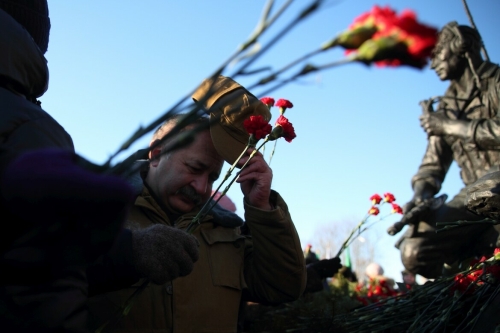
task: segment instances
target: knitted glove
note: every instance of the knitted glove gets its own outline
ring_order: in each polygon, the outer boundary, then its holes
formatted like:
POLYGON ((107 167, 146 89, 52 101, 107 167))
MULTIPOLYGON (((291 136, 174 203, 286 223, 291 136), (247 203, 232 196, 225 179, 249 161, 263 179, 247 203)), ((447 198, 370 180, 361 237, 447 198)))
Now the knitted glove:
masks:
POLYGON ((199 244, 196 238, 179 229, 160 224, 156 224, 145 229, 135 230, 132 231, 133 261, 134 265, 139 273, 153 282, 160 285, 179 277, 187 275, 192 271, 194 262, 198 261, 199 251, 199 244))
POLYGON ((132 188, 120 177, 100 174, 87 170, 92 164, 70 151, 57 149, 44 149, 29 152, 19 156, 6 167, 1 179, 2 204, 9 209, 11 216, 21 222, 12 224, 10 232, 13 248, 35 247, 39 250, 40 256, 61 266, 91 262, 109 249, 122 226, 129 207, 134 198, 132 188))

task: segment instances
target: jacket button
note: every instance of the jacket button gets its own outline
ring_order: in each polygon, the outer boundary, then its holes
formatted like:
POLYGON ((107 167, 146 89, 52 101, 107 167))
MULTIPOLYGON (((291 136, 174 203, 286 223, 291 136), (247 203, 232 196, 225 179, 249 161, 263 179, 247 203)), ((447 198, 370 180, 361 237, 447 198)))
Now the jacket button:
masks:
POLYGON ((173 289, 172 285, 168 285, 167 287, 166 285, 166 290, 169 295, 172 295, 173 293, 173 289))

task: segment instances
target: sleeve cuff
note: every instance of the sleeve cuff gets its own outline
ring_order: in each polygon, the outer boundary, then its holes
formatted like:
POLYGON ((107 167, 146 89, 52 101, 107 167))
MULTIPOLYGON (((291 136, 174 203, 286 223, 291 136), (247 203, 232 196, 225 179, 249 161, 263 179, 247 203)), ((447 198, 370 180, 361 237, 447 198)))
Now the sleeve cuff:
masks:
POLYGON ((269 211, 260 209, 250 205, 244 200, 245 215, 245 219, 247 222, 251 221, 251 223, 263 223, 267 224, 271 222, 277 221, 281 221, 285 220, 287 215, 285 212, 287 209, 286 205, 280 195, 275 191, 271 189, 270 201, 271 206, 275 208, 269 211))

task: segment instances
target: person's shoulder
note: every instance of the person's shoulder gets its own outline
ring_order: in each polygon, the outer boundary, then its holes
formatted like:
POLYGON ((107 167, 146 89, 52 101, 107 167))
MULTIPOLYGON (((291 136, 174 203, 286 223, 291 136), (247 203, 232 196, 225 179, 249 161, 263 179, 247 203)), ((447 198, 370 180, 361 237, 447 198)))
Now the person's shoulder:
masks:
POLYGON ((58 148, 74 150, 73 142, 71 137, 61 125, 39 106, 16 95, 6 89, 0 88, 0 119, 0 134, 8 139, 2 142, 7 146, 15 147, 16 151, 19 152, 45 148, 58 148))
POLYGON ((0 103, 2 110, 0 114, 0 123, 3 126, 18 126, 30 121, 44 121, 52 126, 62 128, 62 126, 45 111, 39 106, 5 89, 0 87, 0 103))

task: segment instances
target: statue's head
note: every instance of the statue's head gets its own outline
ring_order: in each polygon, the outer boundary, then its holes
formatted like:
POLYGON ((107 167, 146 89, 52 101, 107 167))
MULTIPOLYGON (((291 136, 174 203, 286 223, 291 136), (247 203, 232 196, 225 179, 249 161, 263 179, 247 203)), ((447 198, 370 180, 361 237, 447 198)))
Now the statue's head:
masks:
POLYGON ((468 63, 466 56, 478 58, 477 57, 481 58, 482 39, 477 30, 465 25, 459 25, 454 21, 445 25, 441 30, 438 37, 438 41, 433 51, 433 58, 431 66, 437 73, 441 80, 449 80, 458 79, 462 74, 468 63))
POLYGON ((434 53, 441 47, 448 45, 450 46, 452 52, 459 55, 463 55, 467 52, 475 54, 480 54, 482 43, 482 39, 477 30, 468 26, 460 25, 457 22, 453 21, 447 24, 441 29, 436 47, 434 53))

